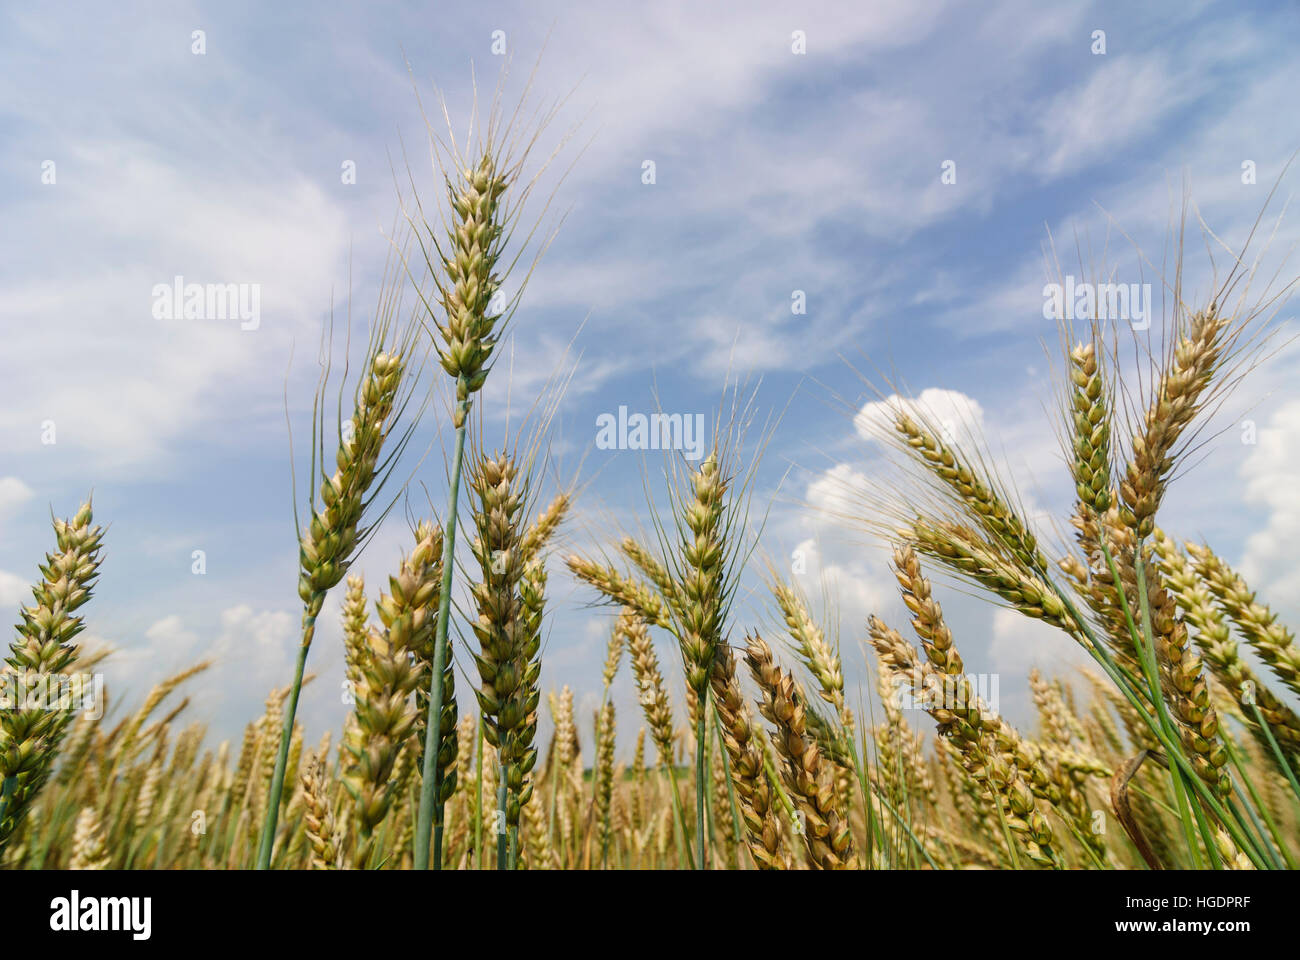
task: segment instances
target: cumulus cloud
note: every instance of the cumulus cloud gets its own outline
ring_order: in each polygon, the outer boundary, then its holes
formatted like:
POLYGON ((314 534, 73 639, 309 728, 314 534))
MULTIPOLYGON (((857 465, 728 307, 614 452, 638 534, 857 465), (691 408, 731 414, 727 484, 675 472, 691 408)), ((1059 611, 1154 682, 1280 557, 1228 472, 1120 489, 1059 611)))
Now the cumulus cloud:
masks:
POLYGON ((1290 401, 1273 413, 1267 425, 1257 431, 1257 443, 1241 465, 1240 474, 1246 483, 1246 501, 1264 508, 1267 515, 1266 525, 1247 537, 1241 568, 1242 575, 1274 603, 1294 603, 1294 598, 1300 596, 1300 500, 1295 496, 1300 483, 1300 401, 1290 401))
POLYGON ((855 510, 861 510, 862 497, 870 490, 870 480, 865 473, 846 463, 836 465, 820 473, 809 482, 805 494, 806 500, 810 507, 824 517, 842 518, 852 516, 855 510))
POLYGON ((799 573, 793 577, 810 597, 815 598, 823 594, 834 599, 834 614, 840 623, 847 625, 848 635, 859 636, 867 616, 880 611, 894 600, 893 582, 887 567, 887 556, 882 549, 857 549, 852 559, 845 558, 842 551, 828 544, 809 539, 796 546, 795 555, 802 561, 799 573))
POLYGON ((890 554, 886 545, 865 529, 865 503, 861 498, 870 483, 867 474, 849 464, 838 464, 811 478, 804 493, 809 510, 797 531, 805 531, 788 557, 789 577, 816 606, 822 606, 827 628, 839 625, 846 671, 852 676, 864 664, 850 653, 865 636, 863 624, 870 613, 882 614, 896 603, 897 593, 889 565, 890 554))
POLYGON ((179 615, 169 615, 151 624, 144 632, 145 639, 156 649, 165 648, 169 655, 174 656, 187 654, 197 647, 199 640, 198 635, 186 629, 179 615))
POLYGON ((255 611, 246 604, 224 610, 221 615, 221 632, 211 650, 213 657, 237 659, 244 664, 258 664, 270 660, 279 666, 283 661, 286 641, 294 636, 297 624, 293 615, 286 611, 255 611))
MULTIPOLYGON (((167 614, 146 626, 139 641, 113 643, 114 650, 103 667, 110 688, 131 690, 137 700, 148 687, 203 660, 212 660, 212 666, 186 688, 196 717, 209 718, 226 710, 245 718, 255 714, 270 690, 289 683, 296 651, 297 618, 287 611, 255 610, 244 604, 222 609, 214 625, 183 614, 167 614)), ((333 664, 328 651, 315 650, 322 667, 333 664)))
POLYGON ((904 397, 894 394, 881 401, 868 401, 858 412, 854 420, 855 429, 863 439, 874 440, 893 433, 895 420, 899 413, 905 413, 938 429, 946 442, 964 444, 974 441, 978 443, 984 420, 984 409, 978 401, 959 391, 941 388, 927 388, 915 397, 904 397))

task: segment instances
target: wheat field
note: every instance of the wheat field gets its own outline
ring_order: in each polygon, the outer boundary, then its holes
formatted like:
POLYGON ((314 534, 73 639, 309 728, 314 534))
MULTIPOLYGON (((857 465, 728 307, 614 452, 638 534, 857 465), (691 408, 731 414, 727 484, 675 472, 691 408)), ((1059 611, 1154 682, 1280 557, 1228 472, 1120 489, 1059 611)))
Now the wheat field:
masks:
POLYGON ((502 447, 489 445, 476 413, 507 327, 528 322, 522 282, 508 303, 497 296, 511 270, 546 269, 520 253, 531 226, 521 216, 536 182, 538 132, 497 108, 469 140, 435 139, 446 196, 409 198, 362 360, 345 368, 345 422, 335 431, 324 384, 315 399, 309 488, 297 524, 301 626, 296 667, 236 741, 208 749, 203 719, 191 717, 185 691, 205 682, 205 661, 155 687, 141 703, 101 715, 76 713, 48 694, 54 678, 92 673, 107 651, 81 648, 77 637, 93 618, 100 564, 114 543, 88 500, 54 529, 10 645, 5 681, 24 690, 0 715, 0 857, 7 868, 142 869, 1291 869, 1300 855, 1300 718, 1290 704, 1300 689, 1300 645, 1267 604, 1210 546, 1160 527, 1160 506, 1213 408, 1263 361, 1282 291, 1254 298, 1245 250, 1205 302, 1184 302, 1179 285, 1157 342, 1132 365, 1134 333, 1094 319, 1062 324, 1055 405, 1076 498, 1060 545, 1032 524, 985 452, 956 440, 919 404, 898 405, 879 439, 893 451, 899 479, 877 483, 841 518, 885 542, 909 623, 872 618, 847 630, 873 650, 877 676, 861 690, 847 684, 841 650, 800 585, 757 561, 752 531, 755 454, 745 453, 742 399, 720 404, 710 451, 696 463, 673 458, 657 479, 669 504, 655 537, 612 536, 601 553, 566 553, 555 536, 583 507, 579 484, 541 501, 547 403, 502 447), (985 701, 962 661, 963 624, 946 620, 932 576, 1061 631, 1090 658, 1085 671, 1027 677, 1037 721, 1018 730, 985 701), (591 602, 613 611, 599 709, 580 717, 572 688, 541 689, 550 576, 566 570, 591 602), (349 569, 403 493, 414 424, 432 420, 447 443, 448 503, 411 525, 403 560, 382 583, 367 582, 349 569), (325 599, 339 594, 351 708, 342 729, 309 736, 296 716, 325 599), (746 622, 734 600, 745 572, 761 576, 778 633, 746 622), (634 746, 618 742, 612 683, 630 671, 641 710, 634 746), (538 738, 543 711, 554 734, 538 738))

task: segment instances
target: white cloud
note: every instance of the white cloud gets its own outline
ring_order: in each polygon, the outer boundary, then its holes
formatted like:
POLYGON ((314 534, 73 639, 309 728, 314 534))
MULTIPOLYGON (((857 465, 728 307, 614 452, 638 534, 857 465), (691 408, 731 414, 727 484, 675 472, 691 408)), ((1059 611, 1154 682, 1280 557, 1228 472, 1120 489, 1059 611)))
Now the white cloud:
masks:
POLYGON ((868 614, 881 612, 895 597, 894 582, 889 572, 887 555, 883 549, 854 550, 852 559, 843 558, 840 550, 830 545, 821 545, 810 539, 800 543, 796 549, 807 565, 806 574, 796 574, 793 578, 809 597, 827 596, 833 599, 834 615, 845 628, 847 636, 860 636, 868 614))
POLYGON ((132 684, 151 684, 196 662, 201 658, 202 637, 187 627, 181 615, 169 614, 154 621, 142 632, 143 642, 133 642, 122 645, 114 644, 114 653, 106 661, 106 672, 111 679, 120 676, 129 679, 132 684))
POLYGON ((870 488, 870 481, 866 474, 847 464, 838 464, 822 473, 809 482, 806 492, 806 500, 811 508, 826 517, 842 518, 852 516, 855 511, 862 509, 862 498, 870 488))
POLYGON ((287 611, 255 611, 246 604, 225 609, 221 615, 221 632, 207 653, 223 666, 235 669, 243 680, 266 692, 271 686, 287 684, 293 655, 296 651, 297 619, 287 611))
MULTIPOLYGON (((203 660, 213 660, 212 666, 186 690, 196 716, 206 718, 227 709, 242 719, 254 715, 272 688, 285 686, 291 679, 296 645, 297 619, 286 611, 256 610, 246 605, 236 605, 220 612, 214 634, 205 635, 192 618, 172 613, 153 622, 143 632, 142 641, 116 644, 114 652, 105 662, 104 670, 110 687, 128 686, 137 700, 148 687, 203 660)), ((332 662, 328 652, 314 649, 321 666, 332 662)))
POLYGON ((907 413, 947 433, 945 441, 964 444, 974 441, 978 442, 984 421, 984 411, 979 402, 959 391, 940 388, 925 388, 916 398, 907 398, 894 394, 881 401, 871 401, 864 404, 855 417, 854 424, 859 436, 870 441, 894 433, 895 419, 899 413, 907 413))
POLYGON ((53 420, 58 432, 56 450, 73 449, 78 471, 148 471, 199 424, 219 423, 231 410, 230 395, 282 382, 291 337, 309 332, 328 303, 335 269, 346 251, 345 224, 333 204, 317 187, 291 174, 280 182, 211 184, 152 156, 140 145, 106 143, 85 147, 83 181, 56 185, 60 200, 43 215, 47 227, 22 240, 33 249, 48 249, 49 270, 9 286, 10 346, 0 358, 0 374, 14 398, 0 413, 0 449, 23 453, 35 447, 42 422, 53 420), (261 328, 241 331, 238 320, 157 320, 152 317, 152 290, 179 275, 188 283, 256 284, 260 292, 261 328), (53 377, 25 359, 48 351, 56 340, 61 376, 53 377), (111 238, 121 234, 155 237, 150 251, 122 250, 111 238))
POLYGON ((22 603, 30 597, 30 586, 24 578, 0 569, 0 606, 8 607, 22 603))
POLYGON ((171 653, 184 652, 197 645, 199 639, 197 635, 185 629, 180 616, 171 615, 154 622, 144 632, 145 638, 153 645, 164 647, 171 653))
POLYGON ((1300 501, 1295 494, 1300 485, 1300 401, 1290 401, 1272 414, 1267 426, 1257 429, 1257 443, 1240 467, 1240 474, 1246 483, 1245 495, 1247 502, 1261 506, 1268 512, 1266 526, 1247 537, 1241 568, 1242 576, 1261 592, 1266 603, 1291 602, 1300 595, 1300 501))
POLYGON ((988 657, 993 670, 1005 675, 1012 684, 1019 685, 1032 667, 1038 667, 1050 673, 1063 672, 1063 668, 1071 665, 1082 666, 1092 662, 1089 656, 1061 630, 1009 608, 1001 607, 993 611, 988 657))
POLYGON ((1108 158, 1118 149, 1129 145, 1162 123, 1162 118, 1196 95, 1199 87, 1193 74, 1185 72, 1175 76, 1163 56, 1144 53, 1141 57, 1119 56, 1098 57, 1099 65, 1085 83, 1060 93, 1043 111, 1040 132, 1043 146, 1049 150, 1042 172, 1045 177, 1052 178, 1075 171, 1099 159, 1108 158))
POLYGON ((0 515, 7 514, 15 507, 33 497, 33 492, 20 478, 12 476, 0 477, 0 515))

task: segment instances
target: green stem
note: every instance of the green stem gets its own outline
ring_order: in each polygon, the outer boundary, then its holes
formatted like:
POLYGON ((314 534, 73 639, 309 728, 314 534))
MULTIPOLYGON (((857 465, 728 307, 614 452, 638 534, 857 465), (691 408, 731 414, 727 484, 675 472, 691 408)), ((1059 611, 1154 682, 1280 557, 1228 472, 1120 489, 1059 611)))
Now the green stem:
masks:
POLYGON ((1239 785, 1234 782, 1234 791, 1245 807, 1250 822, 1249 826, 1242 818, 1238 818, 1241 827, 1249 833, 1252 828, 1260 843, 1260 847, 1274 869, 1285 869, 1275 852, 1265 833, 1265 829, 1254 809, 1239 785))
POLYGON ((494 827, 497 834, 496 844, 497 862, 497 871, 505 871, 508 867, 508 826, 506 821, 508 765, 499 762, 498 778, 499 782, 497 794, 497 809, 494 813, 494 827))
POLYGON ((1020 870, 1016 842, 1010 830, 1001 799, 996 790, 990 790, 991 794, 996 806, 998 814, 1003 830, 1013 870, 1020 870))
POLYGON ((1074 836, 1078 844, 1095 865, 1097 869, 1103 870, 1112 869, 1096 852, 1089 843, 1079 827, 1053 808, 1058 818, 1074 836))
POLYGON ((797 816, 794 805, 782 787, 779 776, 768 757, 764 753, 763 762, 766 773, 780 803, 786 813, 788 821, 792 824, 797 824, 797 816))
MULTIPOLYGON (((1263 869, 1265 865, 1258 852, 1244 837, 1234 823, 1230 822, 1222 806, 1206 784, 1198 778, 1179 745, 1168 737, 1157 720, 1150 715, 1136 691, 1138 687, 1127 674, 1108 655, 1070 598, 1056 584, 1049 582, 1052 590, 1066 607, 1086 640, 1085 649, 1097 662, 1164 748, 1170 761, 1178 764, 1206 805, 1225 827, 1238 845, 1243 848, 1256 867, 1263 869)), ((1102 548, 1114 571, 1114 565, 1103 542, 1102 548)), ((1120 588, 1119 593, 1123 606, 1123 592, 1120 588)))
MULTIPOLYGON (((1230 737, 1224 736, 1224 743, 1228 750, 1231 761, 1238 772, 1249 793, 1252 804, 1262 817, 1277 849, 1285 860, 1287 868, 1294 870, 1297 866, 1286 846, 1282 841, 1280 832, 1266 805, 1262 801, 1252 781, 1246 774, 1239 751, 1230 737)), ((1251 805, 1247 805, 1247 810, 1253 820, 1257 819, 1251 805)), ((1240 786, 1237 791, 1240 797, 1240 786)))
POLYGON ((1300 786, 1292 769, 1282 752, 1272 732, 1269 724, 1256 703, 1249 704, 1257 722, 1264 734, 1277 762, 1282 769, 1291 788, 1298 798, 1300 798, 1300 786))
MULTIPOLYGON (((1198 804, 1192 802, 1191 809, 1194 815, 1213 868, 1217 870, 1223 869, 1222 861, 1217 845, 1211 832, 1202 807, 1198 804)), ((1237 821, 1241 821, 1240 815, 1234 810, 1237 821)))
POLYGON ((15 792, 17 783, 17 774, 12 774, 5 777, 2 788, 0 786, 0 826, 2 826, 6 817, 7 817, 11 800, 15 792))
POLYGON ((1155 807, 1173 818, 1177 818, 1178 814, 1165 800, 1160 797, 1150 793, 1134 782, 1130 784, 1130 788, 1133 793, 1145 799, 1155 807))
POLYGON ((700 722, 704 728, 704 736, 706 751, 704 766, 708 780, 706 797, 704 807, 707 827, 708 849, 711 853, 718 851, 718 845, 716 837, 716 823, 717 813, 714 808, 713 797, 712 770, 712 744, 707 721, 707 717, 710 711, 706 711, 700 722))
MULTIPOLYGON (((302 685, 306 661, 314 633, 316 614, 304 613, 302 639, 296 665, 294 677, 285 711, 276 763, 267 799, 267 808, 258 850, 257 869, 264 870, 269 869, 288 759, 296 710, 302 685)), ((313 606, 319 607, 319 603, 313 598, 313 606)))
POLYGON ((872 818, 870 796, 874 795, 878 801, 904 831, 921 855, 934 871, 939 869, 923 844, 896 809, 888 801, 879 785, 871 781, 865 758, 866 731, 864 726, 861 736, 863 743, 863 758, 859 757, 855 744, 851 740, 849 753, 859 782, 868 819, 867 851, 864 860, 863 869, 871 869, 871 826, 872 818))
MULTIPOLYGON (((737 848, 744 846, 747 850, 748 846, 741 841, 747 828, 740 815, 730 768, 729 757, 725 744, 719 716, 715 709, 713 715, 714 725, 727 788, 733 826, 733 832, 737 841, 737 848)), ((741 860, 738 848, 735 864, 740 869, 741 860)))
MULTIPOLYGON (((918 851, 934 871, 939 869, 921 841, 905 821, 902 816, 885 797, 882 789, 875 783, 870 783, 872 791, 882 806, 894 819, 906 834, 918 851)), ((869 862, 865 868, 870 869, 869 862)))
POLYGON ((697 723, 696 768, 697 855, 697 869, 706 870, 706 829, 704 803, 705 749, 706 734, 705 713, 707 709, 708 688, 706 687, 697 693, 699 716, 697 723))
POLYGON ((478 731, 476 750, 476 790, 475 813, 476 817, 475 828, 475 848, 476 868, 481 871, 483 867, 483 820, 484 742, 484 731, 482 715, 480 715, 477 727, 478 731))
POLYGON ((857 776, 866 817, 866 851, 864 859, 864 868, 869 870, 874 862, 873 853, 877 842, 883 849, 884 841, 882 818, 877 818, 871 798, 875 789, 874 785, 869 785, 870 777, 867 758, 867 732, 865 720, 861 720, 859 738, 862 744, 860 756, 855 742, 851 755, 857 776))
MULTIPOLYGON (((1151 638, 1151 628, 1144 572, 1141 563, 1141 539, 1136 545, 1134 555, 1134 567, 1137 584, 1139 608, 1143 623, 1141 631, 1135 622, 1127 600, 1119 570, 1104 537, 1100 536, 1098 542, 1111 574, 1122 613, 1136 652, 1139 666, 1146 682, 1148 699, 1155 709, 1163 741, 1177 742, 1176 734, 1164 703, 1154 657, 1154 644, 1144 642, 1144 637, 1151 638)), ((1171 761, 1168 770, 1189 855, 1197 868, 1202 868, 1185 791, 1177 765, 1171 761)), ((1178 756, 1183 756, 1179 747, 1178 756)))
POLYGON ((666 768, 668 773, 673 802, 676 841, 680 863, 685 868, 690 868, 691 862, 687 848, 683 814, 673 758, 671 756, 666 768))
MULTIPOLYGON (((1153 632, 1144 568, 1141 555, 1142 541, 1139 537, 1134 551, 1134 573, 1136 581, 1141 622, 1141 632, 1134 630, 1133 636, 1139 655, 1139 660, 1149 688, 1151 699, 1161 724, 1169 738, 1177 740, 1177 732, 1162 694, 1155 656, 1153 632)), ((1202 868, 1189 814, 1189 805, 1182 779, 1176 766, 1170 763, 1169 771, 1189 851, 1195 865, 1202 868)), ((1196 819, 1209 853, 1215 845, 1198 813, 1196 819)), ((1120 587, 1119 594, 1126 616, 1131 626, 1132 618, 1120 587)), ((1113 571, 1117 588, 1120 583, 1117 571, 1113 571)))
MULTIPOLYGON (((441 807, 436 781, 437 757, 439 751, 443 694, 443 679, 448 653, 448 632, 454 564, 454 548, 457 523, 458 501, 463 457, 467 428, 468 400, 460 400, 457 410, 460 425, 457 429, 453 462, 448 514, 444 529, 442 579, 436 628, 428 713, 425 734, 425 747, 417 823, 414 868, 418 870, 428 869, 435 805, 441 807)), ((441 869, 441 851, 440 845, 435 854, 434 869, 441 869)))

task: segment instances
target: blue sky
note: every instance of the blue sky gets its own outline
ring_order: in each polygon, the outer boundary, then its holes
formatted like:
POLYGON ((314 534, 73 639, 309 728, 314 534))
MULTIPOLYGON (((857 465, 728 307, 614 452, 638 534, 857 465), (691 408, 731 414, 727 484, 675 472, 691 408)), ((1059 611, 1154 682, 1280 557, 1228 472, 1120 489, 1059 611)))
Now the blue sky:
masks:
MULTIPOLYGON (((471 67, 490 90, 503 64, 490 48, 499 29, 512 58, 508 100, 545 46, 533 91, 543 99, 570 94, 542 147, 576 131, 541 184, 565 218, 531 281, 483 403, 488 444, 504 436, 507 395, 517 415, 558 370, 575 369, 552 426, 550 480, 577 475, 586 485, 564 546, 586 551, 646 522, 644 481, 663 504, 662 456, 595 449, 596 417, 619 408, 714 415, 726 378, 748 382, 762 418, 780 416, 758 474, 755 501, 770 511, 761 549, 780 563, 798 548, 813 558, 800 584, 814 597, 831 596, 850 677, 863 677, 862 616, 874 609, 899 619, 887 569, 866 535, 822 514, 845 483, 872 483, 879 454, 855 428, 853 411, 873 398, 855 371, 882 370, 915 393, 936 389, 978 428, 1033 512, 1062 512, 1070 494, 1053 429, 1055 324, 1042 318, 1043 246, 1050 234, 1063 261, 1111 266, 1124 281, 1160 284, 1171 224, 1185 195, 1227 246, 1238 247, 1296 147, 1295 6, 1215 3, 964 5, 912 1, 863 4, 506 4, 61 4, 0 7, 0 324, 0 603, 16 610, 50 541, 49 509, 66 516, 93 487, 98 518, 110 524, 103 578, 88 613, 88 637, 119 649, 104 669, 118 698, 137 699, 155 680, 208 654, 219 660, 190 707, 220 737, 235 737, 273 685, 288 682, 298 617, 284 393, 299 437, 307 428, 317 342, 331 304, 345 317, 351 279, 353 338, 364 335, 398 205, 392 170, 405 149, 426 198, 437 198, 409 68, 427 105, 437 84, 460 130, 469 118, 471 67), (261 324, 153 319, 150 291, 178 274, 194 282, 260 284, 261 324), (191 574, 192 550, 206 552, 207 574, 191 574), (805 292, 807 314, 791 313, 793 291, 805 292), (57 444, 40 442, 45 421, 56 423, 57 444), (1245 161, 1256 164, 1257 184, 1241 182, 1245 161), (791 52, 795 30, 806 34, 806 54, 791 52), (655 184, 641 182, 644 161, 655 161, 655 184), (192 53, 193 31, 203 30, 206 53, 192 53), (341 182, 344 162, 355 162, 356 183, 341 182)), ((1219 434, 1170 493, 1163 522, 1176 535, 1209 537, 1284 612, 1300 613, 1300 511, 1292 494, 1300 477, 1300 353, 1282 346, 1219 413, 1219 434), (1258 444, 1240 443, 1241 419, 1257 423, 1258 444)), ((1024 671, 1072 662, 1063 639, 946 589, 943 598, 970 669, 1001 673, 1004 710, 1025 719, 1024 671)), ((596 696, 609 620, 555 563, 543 685, 570 684, 589 709, 596 696)), ((301 715, 314 734, 341 721, 341 657, 332 601, 310 662, 322 678, 305 692, 301 715)), ((378 585, 409 539, 399 508, 357 565, 378 585)), ((414 477, 441 501, 446 423, 434 407, 415 446, 434 446, 414 477)), ((1206 244, 1192 221, 1186 284, 1201 295, 1211 288, 1206 244)), ((1268 248, 1267 266, 1282 263, 1300 233, 1288 215, 1268 248)), ((738 619, 762 627, 774 618, 760 596, 744 596, 738 619)), ((615 687, 622 728, 640 723, 627 676, 615 687)), ((666 643, 659 652, 671 677, 681 670, 666 643)), ((1283 180, 1274 213, 1294 188, 1295 170, 1283 180)))

